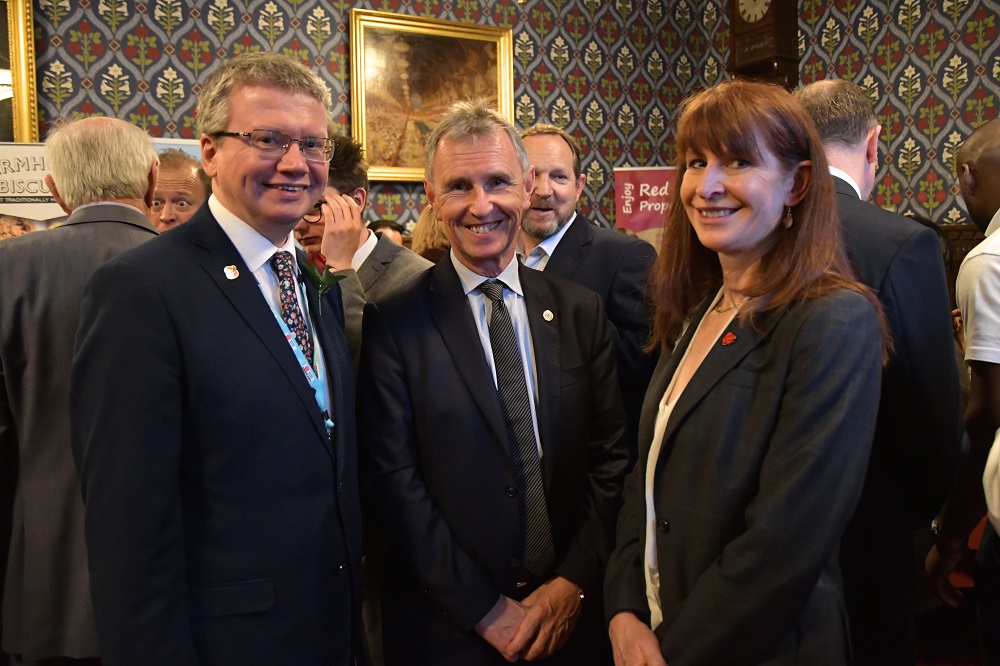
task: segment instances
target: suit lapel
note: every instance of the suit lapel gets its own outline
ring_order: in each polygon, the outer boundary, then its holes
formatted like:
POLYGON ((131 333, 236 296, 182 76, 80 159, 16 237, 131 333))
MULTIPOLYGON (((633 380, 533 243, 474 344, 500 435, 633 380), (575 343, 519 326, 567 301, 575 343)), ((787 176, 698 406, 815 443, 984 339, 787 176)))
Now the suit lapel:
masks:
POLYGON ((494 443, 503 450, 505 459, 509 459, 509 449, 505 423, 496 387, 479 340, 479 333, 457 274, 450 260, 446 258, 437 264, 432 270, 430 302, 431 315, 460 375, 494 435, 494 443))
POLYGON ((519 265, 519 274, 523 287, 533 351, 538 395, 537 411, 539 434, 544 454, 542 460, 546 487, 550 486, 555 463, 559 457, 555 448, 559 442, 558 430, 562 418, 560 398, 560 329, 562 319, 558 301, 550 291, 548 283, 535 271, 519 265), (551 313, 552 317, 546 318, 545 313, 551 313))
POLYGON ((389 262, 390 257, 384 242, 392 243, 386 238, 383 242, 383 238, 376 235, 377 240, 376 245, 367 259, 362 265, 358 271, 358 277, 363 289, 367 293, 371 287, 385 270, 385 264, 389 262))
POLYGON ((200 263, 203 269, 222 294, 240 315, 273 358, 305 406, 324 441, 328 440, 312 390, 262 293, 255 277, 225 233, 205 207, 185 225, 190 232, 192 240, 207 251, 200 263), (234 280, 228 277, 234 273, 228 267, 235 267, 238 275, 234 280))
POLYGON ((593 231, 589 222, 581 217, 578 213, 553 252, 544 270, 551 271, 554 275, 569 276, 573 274, 585 256, 589 247, 593 240, 593 231))
MULTIPOLYGON (((766 337, 781 318, 781 313, 769 313, 758 318, 757 327, 741 326, 738 320, 734 319, 724 331, 721 338, 714 342, 706 357, 694 374, 678 399, 671 413, 663 438, 664 445, 659 458, 660 462, 668 458, 666 445, 679 425, 685 418, 700 402, 711 389, 766 337), (722 339, 731 334, 735 338, 728 344, 723 344, 722 339)), ((685 338, 688 345, 698 323, 704 315, 712 300, 710 296, 700 307, 685 338)), ((674 369, 687 346, 686 343, 683 348, 679 347, 674 354, 677 358, 672 360, 674 369)), ((672 371, 667 379, 673 375, 672 371)))

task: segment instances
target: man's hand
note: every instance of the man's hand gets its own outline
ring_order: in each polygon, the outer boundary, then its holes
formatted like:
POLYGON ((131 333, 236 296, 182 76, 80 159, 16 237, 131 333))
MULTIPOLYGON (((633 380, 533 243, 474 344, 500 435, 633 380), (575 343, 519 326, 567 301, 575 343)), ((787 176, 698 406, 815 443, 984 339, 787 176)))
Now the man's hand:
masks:
POLYGON ((353 256, 362 243, 362 231, 364 226, 361 220, 361 209, 351 196, 342 194, 337 196, 328 196, 322 208, 324 225, 321 250, 331 270, 341 270, 350 268, 353 256))
POLYGON ((508 645, 522 623, 526 614, 525 607, 512 599, 501 595, 497 602, 489 612, 474 627, 477 633, 500 652, 508 662, 515 663, 518 659, 516 654, 512 657, 507 654, 508 645))
POLYGON ((934 593, 949 606, 958 607, 964 599, 963 593, 953 586, 949 579, 951 573, 963 558, 964 549, 946 551, 942 553, 936 546, 932 546, 925 560, 925 569, 928 579, 928 584, 934 593))
POLYGON ((668 666, 660 650, 658 639, 650 628, 632 613, 628 612, 620 612, 613 617, 609 625, 609 632, 616 666, 668 666))
POLYGON ((550 656, 564 645, 571 635, 582 610, 583 602, 580 596, 580 588, 565 578, 557 576, 539 587, 522 602, 527 609, 527 616, 508 646, 505 656, 510 660, 520 657, 529 661, 550 656))

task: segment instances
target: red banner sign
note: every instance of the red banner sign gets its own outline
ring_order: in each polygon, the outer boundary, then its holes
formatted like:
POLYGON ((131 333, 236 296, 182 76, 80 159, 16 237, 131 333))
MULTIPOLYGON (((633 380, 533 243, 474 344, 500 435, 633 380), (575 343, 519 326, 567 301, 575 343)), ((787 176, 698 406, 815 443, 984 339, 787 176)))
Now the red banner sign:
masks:
MULTIPOLYGON (((618 167, 614 169, 616 201, 616 227, 630 229, 638 234, 648 230, 655 234, 662 227, 673 193, 676 167, 618 167)), ((641 234, 645 237, 650 234, 641 234)))

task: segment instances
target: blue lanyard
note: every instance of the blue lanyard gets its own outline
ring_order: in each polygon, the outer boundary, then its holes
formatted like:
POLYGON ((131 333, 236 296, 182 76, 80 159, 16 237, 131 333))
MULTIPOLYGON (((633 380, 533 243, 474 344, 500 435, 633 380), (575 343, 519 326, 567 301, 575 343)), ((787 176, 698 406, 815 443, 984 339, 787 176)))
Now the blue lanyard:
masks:
MULTIPOLYGON (((323 417, 328 434, 332 429, 335 423, 331 420, 328 408, 327 382, 324 373, 323 364, 308 361, 305 356, 296 338, 290 331, 279 311, 268 302, 277 322, 286 340, 291 347, 297 361, 304 374, 309 386, 313 389, 315 398, 323 417), (316 370, 312 369, 315 364, 316 370)), ((302 290, 301 285, 296 281, 301 302, 306 312, 307 329, 313 341, 314 350, 320 349, 318 340, 313 327, 308 301, 302 290)), ((258 283, 263 294, 263 287, 258 283)))

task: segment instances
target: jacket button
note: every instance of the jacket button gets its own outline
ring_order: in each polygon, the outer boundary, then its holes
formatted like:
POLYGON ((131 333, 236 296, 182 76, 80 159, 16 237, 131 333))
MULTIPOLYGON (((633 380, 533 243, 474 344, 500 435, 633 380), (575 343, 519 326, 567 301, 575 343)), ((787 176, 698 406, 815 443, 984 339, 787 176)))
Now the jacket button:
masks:
POLYGON ((521 566, 521 562, 518 558, 514 557, 509 560, 508 565, 512 568, 517 568, 521 566))
POLYGON ((510 497, 516 497, 517 495, 517 489, 512 485, 508 485, 505 489, 506 494, 510 497))
POLYGON ((657 519, 657 527, 659 531, 665 533, 669 532, 670 528, 670 524, 668 520, 664 519, 657 519))
POLYGON ((344 573, 345 569, 345 565, 343 564, 339 564, 336 569, 337 573, 337 575, 340 575, 344 573))

